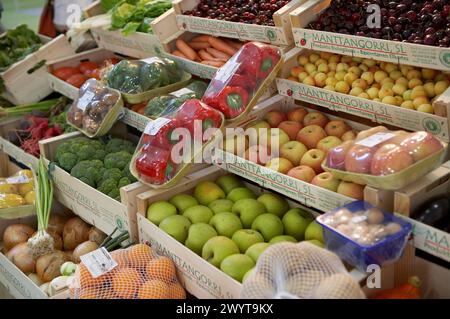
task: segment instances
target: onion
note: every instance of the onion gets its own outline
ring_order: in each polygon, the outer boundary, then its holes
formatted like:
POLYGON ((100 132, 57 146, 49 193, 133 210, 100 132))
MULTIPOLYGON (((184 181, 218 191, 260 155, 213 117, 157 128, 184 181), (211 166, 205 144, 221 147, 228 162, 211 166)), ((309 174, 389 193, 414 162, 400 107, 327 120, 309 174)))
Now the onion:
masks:
POLYGON ((47 232, 51 233, 55 233, 61 236, 62 236, 64 227, 68 219, 68 218, 62 215, 58 214, 52 214, 49 219, 48 227, 47 228, 47 232))
POLYGON ((65 250, 71 250, 76 248, 79 244, 88 240, 89 236, 89 231, 91 226, 78 217, 74 217, 69 220, 65 225, 63 231, 63 242, 65 250))
POLYGON ((67 258, 65 253, 61 251, 54 251, 53 253, 47 254, 42 256, 37 259, 36 266, 36 272, 40 279, 44 282, 48 282, 59 276, 60 276, 60 268, 63 263, 67 261, 67 258))
POLYGON ((67 250, 63 252, 66 254, 66 259, 67 257, 68 261, 73 261, 73 250, 67 250))
POLYGON ((31 252, 26 242, 24 242, 17 245, 7 252, 6 257, 13 262, 23 273, 31 273, 35 272, 35 268, 36 264, 31 252))
POLYGON ((89 241, 94 242, 95 242, 99 245, 106 239, 107 235, 97 228, 96 227, 92 227, 89 232, 89 241))
MULTIPOLYGON (((53 244, 54 250, 62 250, 63 248, 63 244, 61 236, 57 233, 53 231, 47 231, 47 232, 53 239, 53 244)), ((31 236, 33 237, 38 233, 36 232, 31 236)))
POLYGON ((88 253, 97 249, 98 249, 99 245, 95 242, 89 241, 87 241, 82 243, 75 248, 73 252, 73 260, 75 263, 79 263, 81 262, 80 257, 88 253))
POLYGON ((7 227, 3 234, 3 239, 6 250, 8 250, 16 246, 17 244, 27 242, 27 241, 32 235, 35 231, 33 228, 27 225, 23 224, 14 224, 7 227))

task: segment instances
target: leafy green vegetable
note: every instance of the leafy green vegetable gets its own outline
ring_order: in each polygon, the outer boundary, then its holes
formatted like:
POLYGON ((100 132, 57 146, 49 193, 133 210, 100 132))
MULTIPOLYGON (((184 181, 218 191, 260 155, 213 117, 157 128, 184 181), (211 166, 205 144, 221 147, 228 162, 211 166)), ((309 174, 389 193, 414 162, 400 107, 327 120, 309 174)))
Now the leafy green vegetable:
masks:
POLYGON ((106 12, 113 8, 116 4, 122 1, 123 0, 101 0, 100 2, 102 9, 106 12))
POLYGON ((123 28, 121 32, 124 36, 128 36, 128 35, 133 33, 137 31, 141 24, 138 22, 128 22, 123 28))
POLYGON ((116 29, 124 27, 131 18, 136 8, 135 6, 127 3, 123 3, 118 6, 114 7, 114 8, 112 12, 112 17, 111 24, 112 28, 116 29))

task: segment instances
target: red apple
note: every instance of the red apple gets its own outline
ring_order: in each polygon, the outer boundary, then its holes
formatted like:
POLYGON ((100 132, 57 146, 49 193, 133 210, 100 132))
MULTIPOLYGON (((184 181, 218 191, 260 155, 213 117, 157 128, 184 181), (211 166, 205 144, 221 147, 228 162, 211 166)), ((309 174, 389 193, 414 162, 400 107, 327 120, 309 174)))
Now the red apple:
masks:
POLYGON ((338 193, 345 196, 353 198, 357 200, 363 200, 364 198, 364 186, 355 183, 343 181, 341 181, 337 189, 337 193, 338 193))
POLYGON ((317 147, 317 148, 322 150, 327 153, 330 150, 342 144, 342 142, 338 137, 334 136, 327 136, 318 142, 317 147))
POLYGON ((270 151, 266 146, 262 145, 254 145, 250 147, 245 151, 244 158, 248 160, 256 163, 260 165, 264 165, 271 159, 270 152, 270 151))
POLYGON ((262 135, 265 136, 271 127, 270 126, 266 121, 259 121, 255 122, 248 127, 247 126, 246 133, 251 137, 252 137, 252 133, 257 139, 257 141, 250 141, 250 143, 254 144, 256 143, 253 143, 258 141, 260 136, 262 135), (255 130, 255 132, 251 132, 251 128, 255 130))
POLYGON ((315 111, 317 112, 312 112, 307 114, 304 118, 303 123, 304 126, 313 125, 317 125, 323 128, 323 126, 324 128, 329 121, 329 119, 323 113, 319 112, 315 111))
POLYGON ((418 132, 412 133, 401 142, 400 145, 403 148, 412 156, 415 162, 419 161, 437 152, 443 148, 443 147, 440 141, 430 133, 422 131, 418 132))
POLYGON ((303 127, 304 126, 300 123, 295 121, 284 121, 279 124, 278 128, 282 129, 283 131, 287 133, 290 139, 291 140, 295 140, 298 133, 303 127))
POLYGON ((273 158, 266 163, 266 167, 270 169, 278 172, 283 174, 287 174, 289 170, 290 170, 294 167, 292 163, 288 160, 283 158, 273 158))
POLYGON ((377 151, 375 147, 371 148, 358 144, 354 144, 348 151, 345 157, 345 169, 350 172, 367 174, 371 172, 371 164, 374 152, 377 151))
POLYGON ((271 128, 268 133, 266 139, 265 139, 261 136, 259 142, 260 145, 264 145, 271 149, 271 153, 278 149, 282 147, 282 145, 290 141, 289 137, 286 132, 285 133, 282 129, 276 128, 271 128))
POLYGON ((303 156, 300 163, 301 165, 305 165, 310 167, 314 170, 316 174, 323 172, 322 166, 321 165, 324 160, 326 156, 325 152, 321 150, 317 149, 312 149, 308 151, 303 155, 303 156))
POLYGON ((350 130, 346 132, 341 136, 341 140, 344 141, 351 141, 356 139, 356 135, 355 131, 351 130, 350 130))
POLYGON ((394 144, 386 144, 378 149, 373 156, 371 167, 371 175, 387 175, 395 173, 400 171, 408 167, 414 163, 413 157, 403 148, 394 144))
POLYGON ((330 150, 327 155, 327 161, 326 163, 327 167, 335 169, 344 170, 345 170, 345 158, 348 151, 353 145, 353 141, 345 141, 340 145, 330 150))
POLYGON ((304 118, 308 113, 309 112, 305 109, 300 107, 288 111, 287 114, 287 119, 290 121, 295 121, 301 123, 302 123, 304 118))
POLYGON ((287 119, 285 114, 283 112, 274 110, 275 111, 270 111, 266 114, 265 119, 273 129, 274 128, 278 127, 279 124, 287 119))
POLYGON ((302 157, 307 151, 307 150, 306 146, 301 143, 297 141, 290 141, 285 144, 284 143, 280 149, 280 157, 288 159, 295 166, 299 165, 302 157))
POLYGON ((293 168, 286 174, 296 179, 301 180, 305 182, 310 183, 312 180, 316 175, 314 170, 310 167, 305 165, 301 165, 293 168))
POLYGON ((317 125, 309 125, 300 130, 296 138, 298 141, 302 143, 310 149, 316 148, 318 142, 327 136, 325 130, 324 132, 323 128, 317 125))
POLYGON ((336 192, 338 188, 339 184, 339 180, 335 178, 334 177, 332 173, 328 172, 324 172, 315 176, 311 182, 311 184, 336 192))
POLYGON ((335 136, 339 138, 341 138, 343 134, 349 130, 349 128, 345 122, 341 120, 333 120, 329 122, 325 125, 325 130, 328 135, 335 136))

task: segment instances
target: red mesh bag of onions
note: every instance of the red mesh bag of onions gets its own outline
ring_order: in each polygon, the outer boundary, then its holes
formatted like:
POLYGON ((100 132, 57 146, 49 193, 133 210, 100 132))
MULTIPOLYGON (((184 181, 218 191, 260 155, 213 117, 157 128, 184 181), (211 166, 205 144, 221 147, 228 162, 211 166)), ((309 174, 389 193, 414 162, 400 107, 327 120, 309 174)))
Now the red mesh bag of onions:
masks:
POLYGON ((175 266, 171 259, 157 254, 148 246, 144 244, 138 244, 128 248, 118 250, 111 252, 111 256, 118 265, 110 271, 96 278, 93 278, 87 267, 81 262, 77 268, 74 279, 69 286, 70 299, 186 299, 186 294, 177 277, 175 266))

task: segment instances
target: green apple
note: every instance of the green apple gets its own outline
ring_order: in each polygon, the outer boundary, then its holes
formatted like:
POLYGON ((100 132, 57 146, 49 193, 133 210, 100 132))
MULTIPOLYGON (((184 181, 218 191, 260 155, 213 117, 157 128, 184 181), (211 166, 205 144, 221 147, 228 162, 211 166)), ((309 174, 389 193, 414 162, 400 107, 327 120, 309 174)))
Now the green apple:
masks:
POLYGON ((216 236, 209 239, 204 245, 202 251, 202 258, 217 267, 220 267, 221 262, 227 257, 234 254, 239 254, 239 249, 237 245, 230 239, 224 236, 216 236))
POLYGON ((256 217, 262 214, 267 213, 265 206, 263 204, 252 198, 247 198, 236 201, 233 206, 231 212, 235 214, 240 218, 244 228, 250 228, 253 222, 256 217))
POLYGON ((153 203, 148 207, 147 212, 147 219, 148 219, 153 223, 157 225, 158 225, 162 222, 161 221, 170 216, 178 214, 177 213, 177 209, 175 206, 168 202, 164 201, 158 201, 153 203))
POLYGON ((234 189, 239 187, 243 187, 243 183, 241 181, 238 177, 232 174, 227 174, 221 176, 215 181, 217 185, 219 185, 226 194, 228 194, 234 189))
POLYGON ((266 242, 270 241, 275 236, 283 235, 283 224, 280 219, 280 218, 275 215, 268 213, 258 216, 254 221, 251 228, 260 232, 263 236, 266 242))
POLYGON ((188 231, 188 236, 185 242, 185 246, 187 247, 199 255, 201 255, 204 244, 211 238, 217 236, 217 232, 215 231, 213 227, 208 224, 203 223, 199 223, 191 226, 188 231))
POLYGON ((198 201, 192 196, 187 194, 178 194, 170 198, 169 202, 176 207, 180 213, 182 213, 188 208, 193 206, 198 205, 198 201))
POLYGON ((204 181, 202 182, 201 182, 195 187, 194 194, 199 203, 202 205, 208 206, 209 204, 215 200, 225 198, 226 196, 224 192, 218 185, 213 182, 209 181, 204 181))
POLYGON ((308 240, 315 239, 323 243, 324 242, 323 235, 323 230, 322 226, 315 221, 312 221, 307 227, 305 233, 305 240, 308 240))
POLYGON ((254 262, 251 258, 246 255, 242 254, 235 254, 226 257, 220 264, 220 269, 231 277, 240 282, 242 282, 244 275, 251 269, 255 266, 254 262))
POLYGON ((266 207, 267 213, 273 214, 281 218, 282 218, 285 213, 289 210, 289 205, 287 201, 282 197, 278 195, 271 193, 266 193, 259 196, 257 200, 261 203, 266 207))
POLYGON ((237 230, 233 235, 231 239, 237 244, 239 248, 241 253, 245 253, 246 250, 251 246, 256 243, 260 243, 264 242, 264 239, 262 235, 258 232, 254 230, 248 229, 240 229, 242 230, 237 230))
POLYGON ((281 236, 276 236, 272 238, 269 242, 269 244, 273 244, 283 242, 290 242, 297 243, 297 241, 294 237, 287 235, 279 235, 281 236))
POLYGON ((234 203, 231 200, 227 199, 218 199, 209 204, 209 207, 213 212, 215 214, 223 212, 231 212, 234 203))
POLYGON ((256 263, 259 257, 263 252, 266 249, 271 245, 268 243, 256 243, 248 248, 245 253, 247 255, 253 259, 255 263, 256 263))
POLYGON ((236 202, 241 199, 248 198, 256 198, 256 196, 253 191, 245 187, 239 187, 234 189, 227 195, 227 199, 232 200, 230 201, 236 202))
POLYGON ((236 215, 232 213, 225 212, 214 215, 211 219, 209 223, 215 229, 219 235, 225 236, 231 238, 234 233, 238 230, 243 228, 240 219, 236 215))
POLYGON ((309 242, 319 247, 323 248, 325 247, 323 243, 321 241, 314 239, 310 239, 312 240, 307 240, 307 242, 309 242))
POLYGON ((282 220, 284 227, 284 233, 293 237, 298 241, 303 241, 304 237, 307 226, 314 220, 312 218, 306 217, 307 213, 298 208, 293 208, 287 212, 284 216, 282 220))
POLYGON ((190 221, 192 224, 201 223, 209 223, 210 219, 212 218, 213 214, 212 210, 206 206, 201 205, 197 205, 189 208, 183 213, 183 216, 187 217, 190 221))
POLYGON ((173 215, 166 218, 159 224, 159 228, 160 228, 165 232, 174 238, 178 241, 184 244, 188 234, 188 230, 191 225, 189 219, 181 215, 173 215))
POLYGON ((252 268, 246 272, 242 280, 242 282, 245 282, 255 271, 255 267, 252 268))

